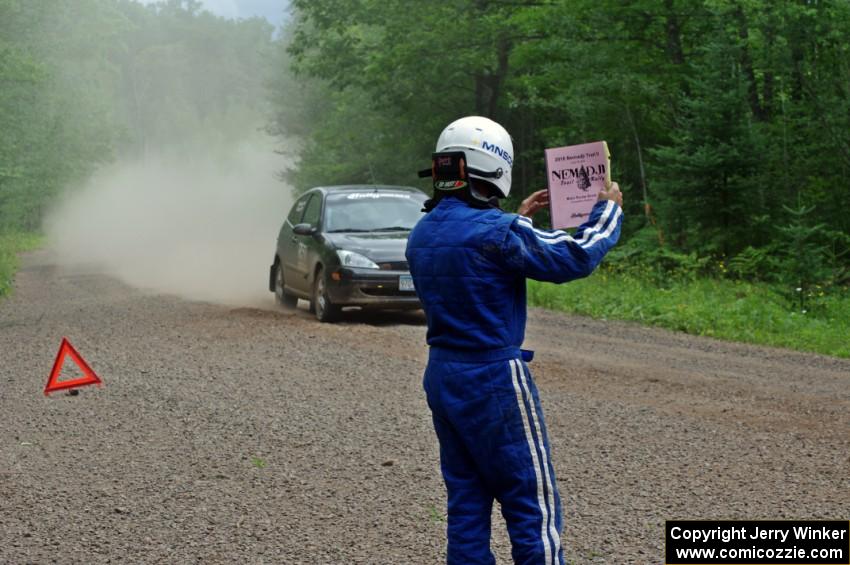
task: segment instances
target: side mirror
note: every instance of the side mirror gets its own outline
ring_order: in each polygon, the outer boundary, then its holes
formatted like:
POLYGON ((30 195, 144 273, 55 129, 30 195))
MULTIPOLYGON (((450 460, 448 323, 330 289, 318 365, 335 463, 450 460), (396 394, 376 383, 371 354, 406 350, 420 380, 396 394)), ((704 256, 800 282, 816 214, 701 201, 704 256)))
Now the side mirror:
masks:
POLYGON ((317 232, 317 228, 306 223, 300 223, 293 226, 293 233, 297 235, 305 236, 309 236, 313 235, 317 232))

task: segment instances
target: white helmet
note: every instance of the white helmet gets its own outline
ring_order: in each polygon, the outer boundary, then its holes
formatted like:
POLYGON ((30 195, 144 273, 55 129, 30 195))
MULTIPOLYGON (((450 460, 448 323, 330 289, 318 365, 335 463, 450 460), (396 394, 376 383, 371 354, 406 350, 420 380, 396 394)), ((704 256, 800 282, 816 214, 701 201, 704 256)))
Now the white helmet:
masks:
POLYGON ((453 151, 463 151, 466 155, 471 178, 477 178, 493 184, 501 193, 502 197, 508 197, 511 187, 511 171, 513 163, 513 145, 510 135, 501 125, 487 118, 478 116, 469 116, 454 121, 443 130, 436 143, 436 152, 453 151), (485 177, 475 174, 475 170, 492 174, 485 177))

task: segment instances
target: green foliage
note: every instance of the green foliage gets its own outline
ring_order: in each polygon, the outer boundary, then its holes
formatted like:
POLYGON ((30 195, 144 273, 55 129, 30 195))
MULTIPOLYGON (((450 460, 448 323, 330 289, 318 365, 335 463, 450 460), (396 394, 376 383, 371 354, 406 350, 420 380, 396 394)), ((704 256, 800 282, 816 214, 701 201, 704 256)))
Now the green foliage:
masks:
POLYGON ((782 237, 779 249, 782 255, 783 267, 780 277, 786 288, 794 290, 790 292, 791 300, 796 303, 799 311, 806 312, 806 299, 812 287, 820 282, 824 282, 829 276, 824 246, 816 240, 823 235, 824 224, 813 225, 809 217, 815 207, 792 208, 785 206, 785 210, 791 216, 791 222, 787 225, 779 228, 782 237))
POLYGON ((438 3, 356 2, 295 0, 295 21, 286 40, 296 73, 320 94, 321 112, 297 123, 307 142, 292 177, 299 188, 327 182, 411 182, 443 126, 456 117, 477 112, 502 122, 513 135, 515 148, 514 190, 517 199, 545 185, 543 148, 606 138, 614 156, 614 175, 626 194, 626 221, 621 244, 611 252, 601 273, 564 287, 530 283, 530 298, 537 305, 595 316, 628 319, 694 333, 848 356, 850 251, 850 44, 850 3, 838 0, 785 3, 721 0, 582 0, 526 3, 460 0, 438 3))
POLYGON ((788 310, 785 295, 769 284, 706 278, 678 281, 661 287, 652 280, 630 274, 621 274, 604 269, 590 278, 559 286, 548 283, 528 282, 529 301, 532 305, 605 319, 628 320, 704 336, 815 352, 842 357, 850 357, 850 290, 838 289, 829 294, 819 290, 810 297, 813 308, 804 313, 788 310))
POLYGON ((80 184, 97 168, 121 155, 147 156, 150 149, 179 151, 184 144, 212 143, 263 125, 262 117, 267 111, 265 91, 273 27, 261 19, 231 21, 200 10, 201 3, 189 0, 169 0, 147 5, 128 0, 0 0, 0 219, 0 230, 38 230, 47 207, 60 191, 80 184))
POLYGON ((32 233, 6 233, 0 235, 0 299, 11 291, 13 282, 13 277, 18 265, 18 253, 35 249, 43 244, 43 239, 40 235, 32 233))
POLYGON ((120 76, 113 95, 121 104, 121 121, 126 135, 124 150, 145 156, 152 150, 168 149, 179 151, 186 145, 211 144, 244 133, 247 125, 258 128, 264 124, 259 117, 267 113, 266 92, 273 48, 271 43, 272 25, 261 19, 233 21, 200 11, 200 3, 172 0, 148 6, 128 2, 119 4, 129 28, 112 51, 120 76))
POLYGON ((725 34, 719 38, 709 37, 709 42, 701 48, 702 59, 694 65, 697 72, 685 80, 690 94, 679 102, 680 108, 675 120, 676 135, 668 144, 650 150, 656 175, 657 209, 667 238, 678 248, 697 251, 702 254, 728 255, 736 251, 736 246, 747 240, 749 229, 748 215, 764 211, 755 207, 749 189, 758 155, 764 152, 751 126, 746 100, 746 85, 740 72, 735 70, 736 53, 725 34))
POLYGON ((514 201, 544 185, 543 148, 606 138, 614 155, 614 173, 626 195, 625 241, 640 240, 620 251, 623 270, 650 269, 656 282, 699 277, 721 264, 721 276, 783 284, 838 284, 848 278, 850 219, 850 111, 850 4, 842 0, 786 3, 720 0, 580 0, 544 2, 500 2, 468 0, 434 3, 322 0, 295 0, 293 24, 282 41, 289 53, 277 63, 281 77, 294 70, 321 110, 293 115, 287 99, 274 100, 275 114, 306 138, 300 163, 290 177, 299 188, 333 182, 387 182, 412 184, 442 127, 459 116, 478 112, 502 122, 515 137, 514 201), (823 227, 806 239, 808 248, 820 247, 815 255, 792 249, 800 232, 787 208, 814 207, 806 225, 823 227))
POLYGON ((659 244, 657 229, 650 227, 645 227, 622 244, 614 248, 609 254, 607 261, 609 272, 652 280, 654 284, 664 287, 685 281, 691 281, 710 274, 711 260, 707 257, 701 257, 694 253, 681 253, 659 244))
POLYGON ((114 77, 114 70, 108 62, 110 45, 122 30, 120 16, 112 2, 101 0, 38 2, 22 2, 3 0, 0 4, 0 85, 0 130, 4 131, 0 145, 0 229, 33 230, 38 228, 45 206, 61 187, 84 178, 99 164, 109 160, 116 135, 112 117, 114 104, 105 88, 114 77))
POLYGON ((754 281, 775 281, 782 268, 781 260, 777 256, 777 245, 770 245, 757 248, 749 246, 729 260, 728 269, 731 275, 743 280, 754 281))

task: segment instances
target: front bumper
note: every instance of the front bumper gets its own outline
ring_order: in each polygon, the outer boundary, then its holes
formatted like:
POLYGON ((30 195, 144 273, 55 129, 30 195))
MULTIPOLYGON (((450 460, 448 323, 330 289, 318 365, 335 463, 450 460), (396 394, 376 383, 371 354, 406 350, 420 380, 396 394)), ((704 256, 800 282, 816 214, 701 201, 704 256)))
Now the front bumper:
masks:
POLYGON ((408 271, 365 269, 343 267, 333 271, 327 281, 327 291, 331 300, 335 304, 343 306, 372 306, 384 308, 415 309, 422 307, 415 291, 403 291, 399 289, 399 278, 404 275, 409 275, 408 271))

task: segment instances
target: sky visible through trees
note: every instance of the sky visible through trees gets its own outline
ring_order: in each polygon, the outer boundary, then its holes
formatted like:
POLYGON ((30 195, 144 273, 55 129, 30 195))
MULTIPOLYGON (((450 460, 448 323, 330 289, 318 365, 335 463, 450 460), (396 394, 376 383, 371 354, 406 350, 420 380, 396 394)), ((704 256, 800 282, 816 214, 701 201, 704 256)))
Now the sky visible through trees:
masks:
MULTIPOLYGON (((263 17, 276 26, 282 25, 287 14, 285 10, 289 0, 199 0, 203 8, 216 15, 231 19, 246 19, 254 17, 263 17)), ((161 0, 139 0, 144 4, 152 4, 161 0)))

